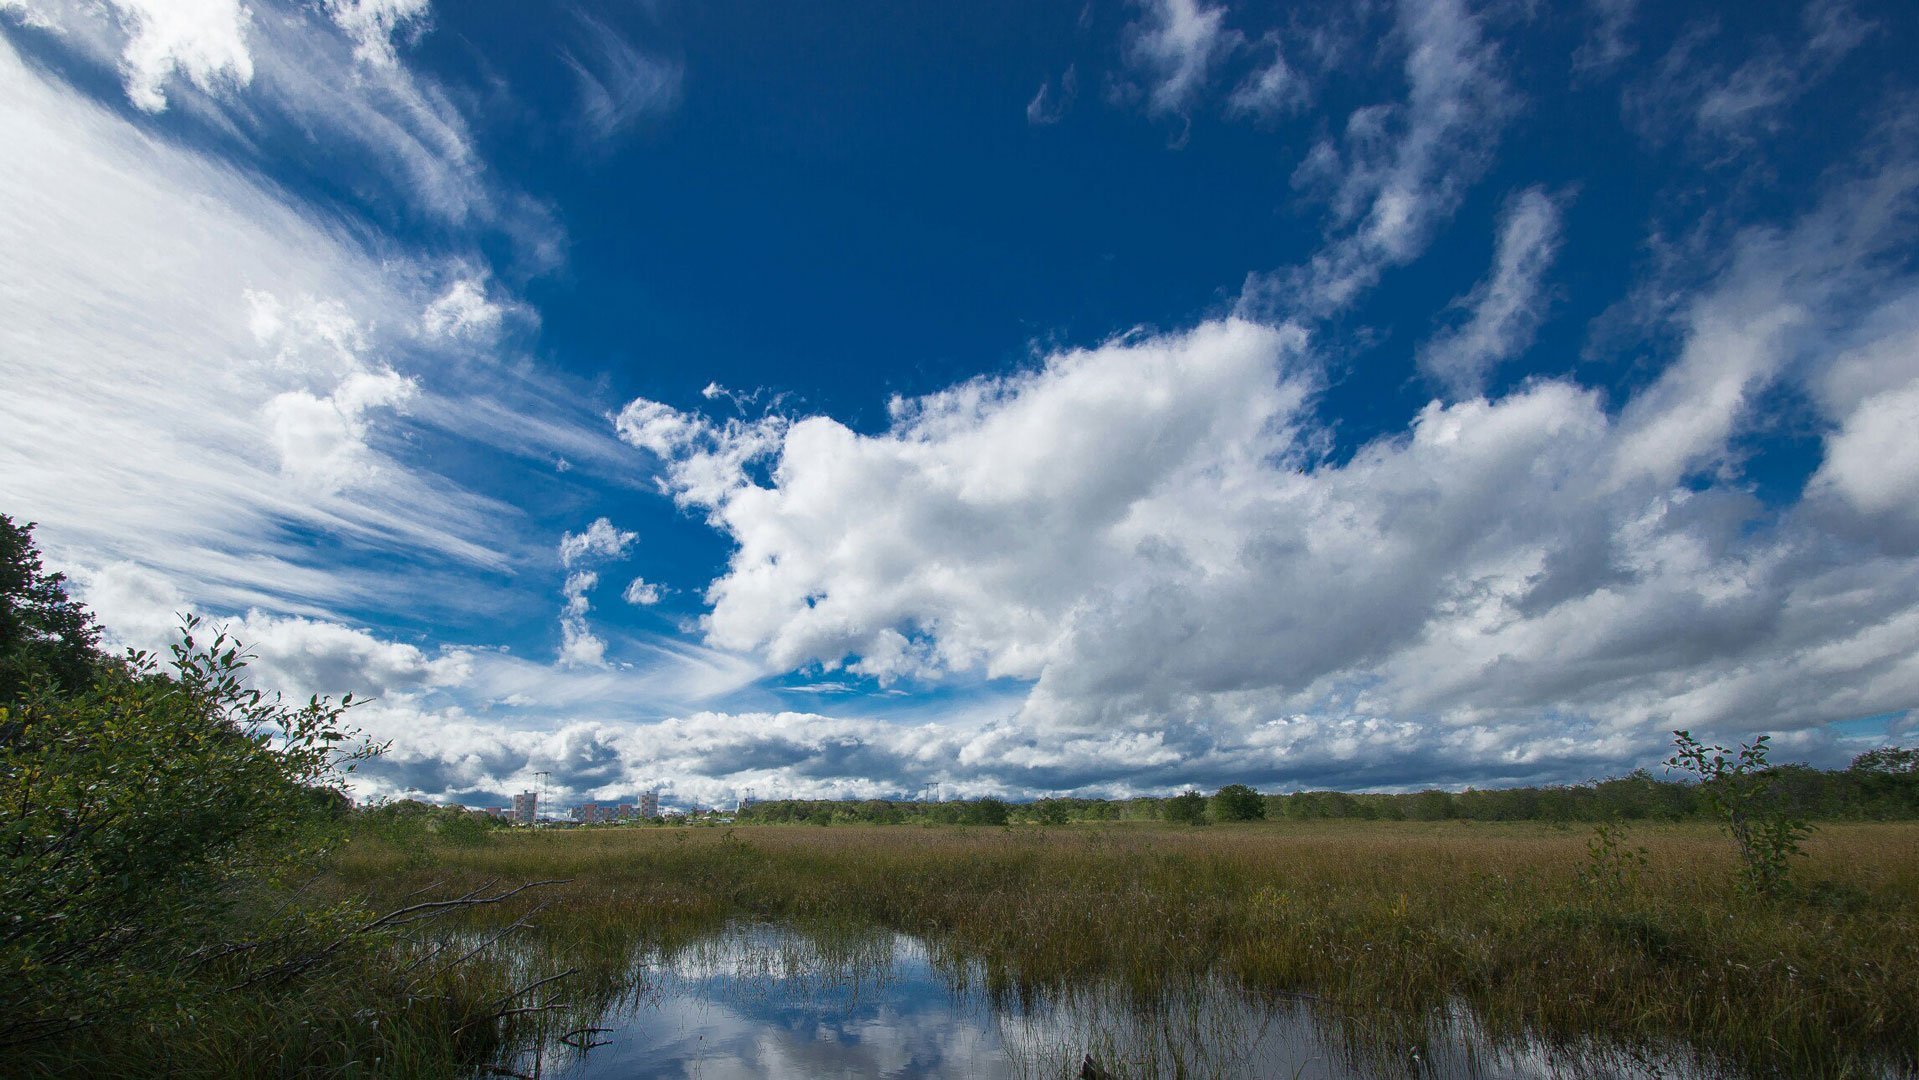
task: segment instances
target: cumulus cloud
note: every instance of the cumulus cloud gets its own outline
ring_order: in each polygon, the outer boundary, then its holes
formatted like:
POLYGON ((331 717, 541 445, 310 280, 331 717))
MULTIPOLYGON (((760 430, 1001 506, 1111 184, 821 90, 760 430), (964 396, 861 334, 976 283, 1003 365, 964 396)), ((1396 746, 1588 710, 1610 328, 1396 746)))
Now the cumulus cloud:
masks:
POLYGON ((415 384, 388 369, 351 374, 323 398, 305 390, 286 391, 269 400, 262 409, 284 472, 296 480, 328 493, 338 493, 366 478, 379 466, 368 446, 366 414, 372 409, 400 405, 413 395, 415 384))
POLYGON ((557 551, 562 565, 569 568, 579 564, 598 560, 624 558, 629 546, 638 538, 636 533, 617 528, 604 516, 594 521, 580 533, 564 532, 557 551))
POLYGON ((562 665, 570 667, 584 666, 591 667, 604 665, 605 642, 590 631, 585 617, 592 608, 586 595, 598 584, 598 574, 588 571, 579 571, 568 574, 562 591, 565 598, 560 617, 562 640, 559 650, 559 659, 562 665))
POLYGON ((1436 228, 1455 211, 1468 186, 1483 173, 1515 101, 1500 71, 1497 51, 1485 41, 1479 21, 1459 0, 1407 0, 1399 5, 1393 40, 1405 53, 1403 68, 1407 89, 1404 102, 1365 106, 1348 115, 1342 139, 1325 139, 1315 145, 1292 177, 1296 188, 1325 198, 1330 206, 1329 243, 1301 267, 1249 277, 1241 305, 1249 313, 1284 311, 1329 314, 1347 307, 1388 269, 1406 264, 1423 252, 1436 228))
POLYGON ((651 606, 659 603, 662 598, 662 590, 659 585, 649 582, 637 576, 628 585, 623 592, 622 596, 627 603, 638 606, 651 606))
MULTIPOLYGON (((358 699, 403 700, 419 692, 462 685, 473 675, 473 653, 451 648, 429 653, 412 644, 383 639, 371 631, 327 620, 279 615, 255 609, 235 617, 211 620, 209 630, 224 630, 247 647, 250 677, 295 699, 351 693, 358 699)), ((177 638, 181 618, 195 607, 172 578, 137 563, 120 562, 80 572, 79 598, 95 613, 116 643, 162 655, 177 638)))
POLYGON ((485 282, 469 279, 456 280, 422 312, 422 327, 430 335, 438 337, 469 337, 489 340, 498 333, 503 319, 503 306, 487 298, 485 282))
MULTIPOLYGON (((1911 342, 1912 318, 1891 313, 1913 285, 1881 260, 1909 235, 1916 176, 1899 159, 1834 188, 1791 226, 1740 235, 1721 273, 1680 311, 1681 348, 1663 375, 1616 410, 1570 379, 1536 379, 1499 398, 1429 403, 1406 428, 1329 462, 1313 408, 1318 368, 1308 334, 1295 326, 1230 319, 1048 356, 1038 368, 893 402, 888 430, 863 435, 823 415, 729 426, 645 400, 620 415, 622 437, 666 458, 662 481, 736 544, 702 624, 710 646, 758 655, 774 670, 841 670, 897 683, 1008 678, 1028 688, 1007 712, 953 732, 951 776, 1017 791, 1097 787, 1123 757, 1128 782, 1178 784, 1183 774, 1401 785, 1427 777, 1565 778, 1654 755, 1671 728, 1780 731, 1789 749, 1816 750, 1826 721, 1901 710, 1919 698, 1919 561, 1909 546, 1862 554, 1834 515, 1904 513, 1914 470, 1891 441, 1911 421, 1911 377, 1867 379, 1875 358, 1911 342), (1826 385, 1834 424, 1815 498, 1796 510, 1769 513, 1745 491, 1738 446, 1756 394, 1780 378, 1826 385), (1858 324, 1836 358, 1832 337, 1803 329, 1858 324), (1881 306, 1860 319, 1860 296, 1881 306)), ((907 754, 878 734, 845 755, 907 754)), ((1522 197, 1506 223, 1545 210, 1522 197)))
POLYGON ((1525 351, 1544 316, 1547 296, 1542 282, 1556 255, 1560 240, 1560 210, 1554 199, 1539 188, 1531 188, 1512 199, 1503 211, 1492 274, 1453 305, 1468 312, 1465 322, 1440 332, 1421 349, 1417 360, 1422 371, 1460 396, 1478 392, 1491 368, 1525 351))
POLYGON ((615 528, 607 518, 601 517, 580 533, 564 532, 558 550, 561 565, 569 570, 561 589, 564 599, 560 619, 562 636, 558 658, 565 667, 596 667, 605 665, 605 641, 590 630, 587 620, 591 605, 587 594, 597 587, 599 580, 597 572, 574 568, 624 557, 638 534, 615 528))

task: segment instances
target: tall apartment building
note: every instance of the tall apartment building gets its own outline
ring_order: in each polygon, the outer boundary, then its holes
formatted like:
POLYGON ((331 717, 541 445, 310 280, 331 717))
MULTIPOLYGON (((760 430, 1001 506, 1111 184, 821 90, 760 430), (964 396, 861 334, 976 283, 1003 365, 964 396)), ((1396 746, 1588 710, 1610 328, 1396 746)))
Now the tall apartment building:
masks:
POLYGON ((536 792, 528 791, 514 795, 512 814, 513 820, 519 823, 531 825, 537 820, 537 806, 538 796, 536 792))
POLYGON ((639 815, 645 819, 655 819, 660 816, 659 803, 659 794, 657 790, 642 793, 639 798, 639 815))

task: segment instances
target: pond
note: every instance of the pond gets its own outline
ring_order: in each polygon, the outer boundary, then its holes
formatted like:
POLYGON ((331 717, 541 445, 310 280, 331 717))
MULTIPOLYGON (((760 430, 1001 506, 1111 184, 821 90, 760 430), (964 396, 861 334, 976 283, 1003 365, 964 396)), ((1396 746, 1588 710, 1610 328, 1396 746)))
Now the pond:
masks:
POLYGON ((1146 1002, 1104 983, 1026 997, 989 991, 986 973, 904 933, 808 933, 764 924, 739 924, 707 940, 650 954, 637 966, 630 988, 608 1007, 587 1050, 552 1042, 514 1064, 531 1075, 564 1080, 664 1077, 713 1079, 741 1077, 1034 1078, 1077 1077, 1086 1054, 1117 1076, 1337 1078, 1713 1077, 1725 1075, 1684 1050, 1488 1039, 1463 1008, 1428 1017, 1381 1020, 1306 999, 1260 999, 1213 981, 1165 990, 1146 1002))

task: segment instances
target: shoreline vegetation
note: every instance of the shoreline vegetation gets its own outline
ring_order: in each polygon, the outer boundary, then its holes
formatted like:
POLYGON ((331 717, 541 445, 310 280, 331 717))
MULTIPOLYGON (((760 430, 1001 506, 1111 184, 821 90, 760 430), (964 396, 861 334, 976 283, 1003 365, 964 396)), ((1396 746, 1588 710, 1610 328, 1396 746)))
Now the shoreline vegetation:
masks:
POLYGON ((1833 773, 1768 763, 1764 738, 1729 751, 1676 732, 1681 782, 1643 774, 1571 787, 1394 795, 1262 794, 1238 785, 1163 799, 749 804, 741 821, 512 829, 485 815, 405 801, 354 810, 337 791, 347 771, 381 751, 350 731, 350 700, 291 703, 249 688, 243 647, 188 620, 170 657, 104 655, 92 619, 41 566, 28 527, 0 518, 0 1074, 11 1076, 412 1077, 518 1076, 527 1053, 590 1040, 597 1020, 634 994, 642 958, 702 940, 742 921, 778 924, 832 943, 890 931, 918 936, 951 974, 1002 1001, 1029 1003, 1098 985, 1143 1010, 1201 982, 1224 982, 1256 1001, 1320 1003, 1353 1035, 1356 1062, 1404 1062, 1436 1013, 1463 1008, 1490 1038, 1690 1047, 1706 1063, 1756 1077, 1919 1076, 1919 754, 1888 747, 1833 773))

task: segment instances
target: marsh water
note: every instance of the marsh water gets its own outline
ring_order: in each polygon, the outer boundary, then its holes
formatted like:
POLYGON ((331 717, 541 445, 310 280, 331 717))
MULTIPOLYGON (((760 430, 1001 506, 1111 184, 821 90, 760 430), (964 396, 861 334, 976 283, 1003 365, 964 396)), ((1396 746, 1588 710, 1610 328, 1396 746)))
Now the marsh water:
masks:
POLYGON ((1322 1001, 1254 997, 1215 980, 1155 992, 1146 1001, 1113 985, 1095 984, 1044 993, 995 990, 989 971, 940 953, 920 938, 895 933, 811 934, 764 924, 740 924, 707 939, 645 955, 589 1032, 530 1051, 516 1066, 531 1075, 569 1080, 651 1077, 889 1077, 1045 1078, 1077 1076, 1086 1054, 1119 1076, 1334 1078, 1357 1077, 1717 1077, 1723 1073, 1676 1048, 1548 1045, 1532 1038, 1491 1040, 1463 1008, 1417 1019, 1365 1017, 1322 1001))

